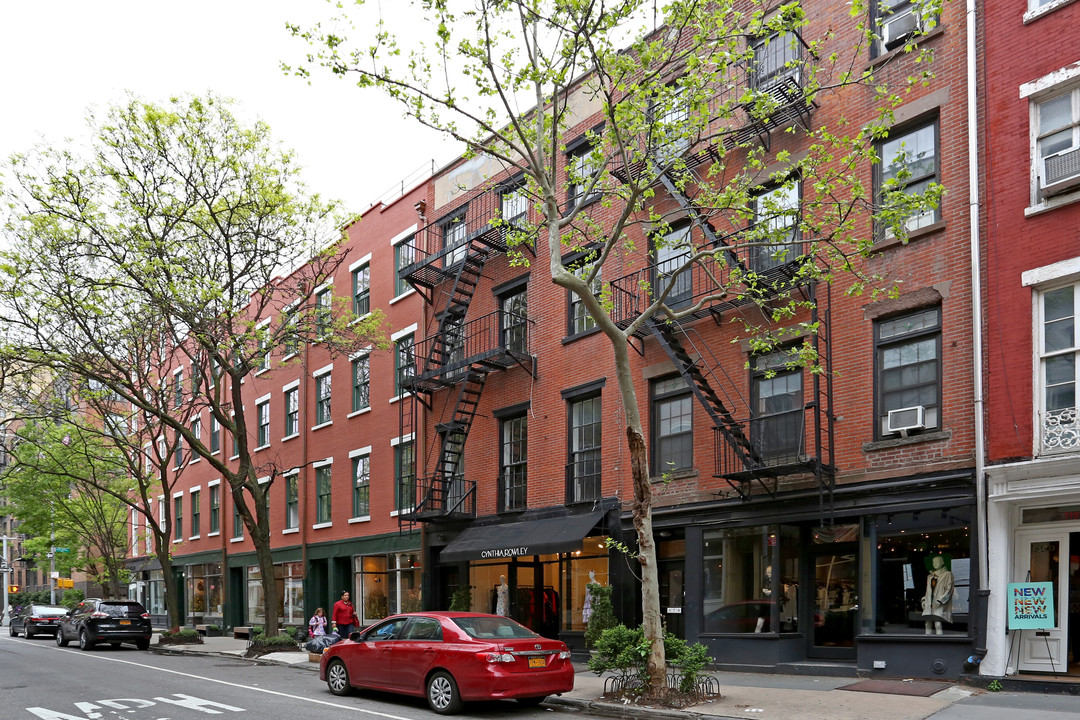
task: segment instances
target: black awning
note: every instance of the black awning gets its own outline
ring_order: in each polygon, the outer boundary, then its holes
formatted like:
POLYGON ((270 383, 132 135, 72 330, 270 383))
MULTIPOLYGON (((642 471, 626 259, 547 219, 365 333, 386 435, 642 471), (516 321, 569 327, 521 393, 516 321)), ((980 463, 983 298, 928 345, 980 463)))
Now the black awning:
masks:
POLYGON ((444 548, 439 557, 443 561, 480 560, 510 558, 564 552, 580 549, 582 542, 603 516, 603 511, 586 514, 467 528, 444 548))

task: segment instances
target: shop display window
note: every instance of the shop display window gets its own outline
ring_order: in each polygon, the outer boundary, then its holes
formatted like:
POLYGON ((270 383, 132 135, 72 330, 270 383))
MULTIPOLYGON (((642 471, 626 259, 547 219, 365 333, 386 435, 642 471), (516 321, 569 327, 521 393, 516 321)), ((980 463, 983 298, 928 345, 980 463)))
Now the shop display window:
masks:
MULTIPOLYGON (((278 623, 291 625, 305 625, 306 621, 304 610, 303 567, 300 562, 275 564, 275 578, 279 597, 278 606, 278 623)), ((264 596, 261 580, 261 573, 258 566, 249 566, 247 573, 248 623, 255 624, 265 622, 264 596)))
POLYGON ((878 515, 872 520, 870 529, 876 533, 877 575, 874 609, 874 633, 893 634, 968 635, 972 575, 970 524, 971 510, 967 507, 878 515))
POLYGON ((354 571, 356 610, 362 626, 377 620, 401 612, 414 612, 422 609, 421 585, 421 566, 418 552, 354 557, 354 571))
POLYGON ((188 565, 185 571, 185 589, 186 613, 191 623, 199 624, 213 620, 222 620, 222 576, 220 563, 188 565))
MULTIPOLYGON (((704 535, 703 613, 703 632, 708 633, 752 633, 775 632, 773 623, 774 609, 782 599, 782 594, 777 592, 777 575, 774 571, 774 549, 778 549, 779 531, 777 525, 707 531, 704 535)), ((785 602, 785 610, 795 611, 785 602)))

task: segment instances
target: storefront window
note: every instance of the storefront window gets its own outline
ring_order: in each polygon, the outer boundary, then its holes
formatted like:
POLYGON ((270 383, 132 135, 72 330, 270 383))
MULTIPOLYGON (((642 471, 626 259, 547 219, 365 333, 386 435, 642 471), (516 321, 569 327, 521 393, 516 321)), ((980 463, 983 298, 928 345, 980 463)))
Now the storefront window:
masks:
POLYGON ((872 521, 877 538, 877 589, 874 613, 876 633, 967 635, 968 631, 971 572, 970 507, 879 515, 872 521))
MULTIPOLYGON (((303 585, 303 567, 301 563, 284 563, 275 565, 275 578, 279 597, 278 612, 278 623, 293 625, 302 625, 306 623, 303 604, 304 600, 303 585)), ((248 592, 248 622, 252 624, 265 622, 264 599, 260 569, 256 566, 249 566, 247 578, 248 592)))
POLYGON ((704 565, 703 632, 708 633, 752 633, 773 632, 774 583, 773 550, 778 545, 778 530, 776 526, 759 526, 708 532, 704 534, 704 565))
POLYGON ((420 556, 418 552, 384 555, 358 556, 354 558, 355 587, 360 601, 357 605, 357 613, 363 625, 399 612, 414 612, 422 609, 420 556))
POLYGON ((192 624, 200 624, 209 619, 218 620, 222 618, 221 563, 211 563, 187 566, 185 574, 185 590, 186 614, 192 624))
POLYGON ((166 615, 164 582, 162 570, 150 570, 146 591, 146 601, 144 605, 149 613, 153 615, 166 615))

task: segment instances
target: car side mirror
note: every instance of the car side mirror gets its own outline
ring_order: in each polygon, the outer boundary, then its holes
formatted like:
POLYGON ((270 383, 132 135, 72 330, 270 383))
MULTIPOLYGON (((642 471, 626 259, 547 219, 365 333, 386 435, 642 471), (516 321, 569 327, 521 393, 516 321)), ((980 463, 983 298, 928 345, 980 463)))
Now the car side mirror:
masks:
POLYGON ((358 631, 354 631, 349 634, 349 640, 355 642, 359 642, 362 634, 358 631))

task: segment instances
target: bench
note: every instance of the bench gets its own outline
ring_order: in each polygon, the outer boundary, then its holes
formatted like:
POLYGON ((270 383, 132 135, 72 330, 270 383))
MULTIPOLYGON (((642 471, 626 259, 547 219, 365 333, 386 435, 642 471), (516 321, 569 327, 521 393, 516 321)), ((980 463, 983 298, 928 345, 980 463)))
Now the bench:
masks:
POLYGON ((248 626, 238 626, 233 628, 234 639, 251 639, 252 633, 252 627, 248 626))

